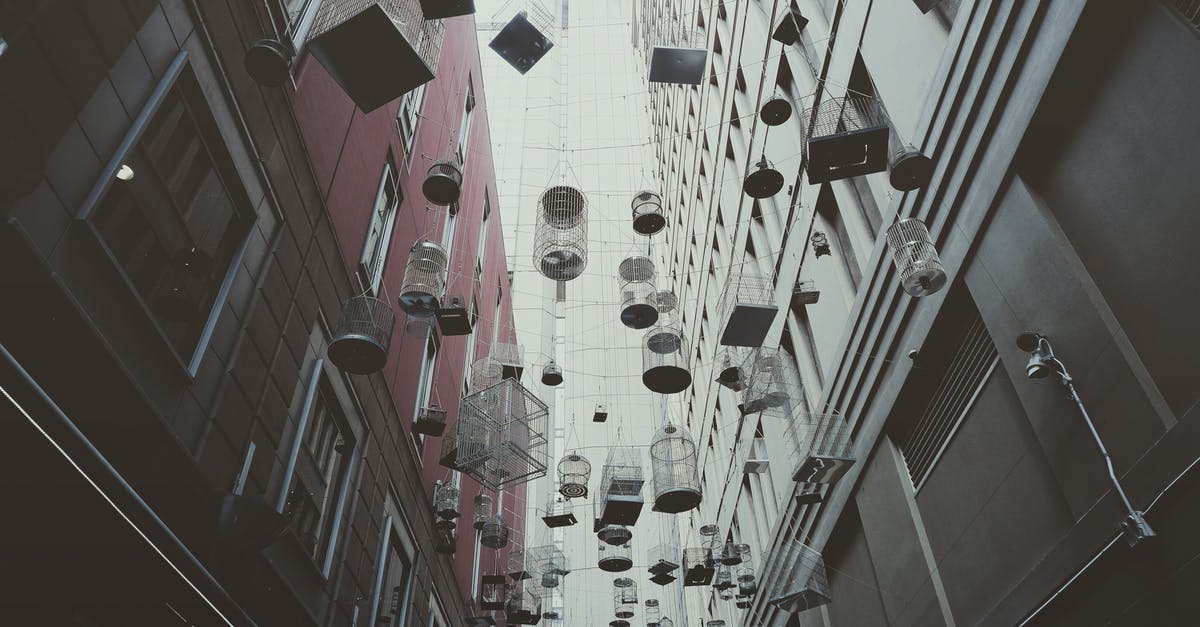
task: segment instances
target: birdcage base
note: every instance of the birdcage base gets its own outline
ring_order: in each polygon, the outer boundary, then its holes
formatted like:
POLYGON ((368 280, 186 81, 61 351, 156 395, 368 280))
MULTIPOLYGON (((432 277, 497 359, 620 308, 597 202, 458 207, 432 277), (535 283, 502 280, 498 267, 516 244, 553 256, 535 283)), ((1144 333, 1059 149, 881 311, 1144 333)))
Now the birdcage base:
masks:
POLYGON ((427 20, 432 20, 469 15, 476 12, 474 0, 420 0, 423 16, 427 20))
POLYGON ((526 15, 522 12, 513 17, 508 23, 489 43, 489 47, 521 74, 525 74, 535 65, 553 48, 554 44, 527 19, 526 15))
POLYGON ((387 349, 379 342, 366 334, 348 334, 338 336, 331 341, 327 350, 328 357, 332 363, 340 369, 350 374, 365 375, 379 371, 385 366, 387 359, 387 349))
POLYGON ((845 456, 809 455, 800 464, 793 475, 793 480, 802 483, 817 483, 832 484, 842 477, 856 461, 855 457, 845 456))
POLYGON ((655 213, 638 215, 633 221, 633 229, 639 234, 649 236, 657 233, 665 227, 666 220, 663 215, 655 213))
POLYGON ((572 513, 567 513, 563 514, 551 515, 541 517, 548 528, 557 528, 561 527, 572 526, 578 523, 576 516, 572 513))
POLYGON ((810 184, 818 184, 884 171, 887 167, 887 152, 889 137, 888 127, 884 125, 864 129, 810 138, 807 143, 809 158, 807 169, 810 184))
POLYGON ((365 114, 434 79, 433 73, 384 9, 378 3, 372 3, 356 15, 330 30, 309 41, 306 47, 365 114))
POLYGON ((687 488, 679 488, 661 493, 656 496, 654 507, 655 511, 674 514, 696 509, 702 500, 702 495, 699 490, 687 488))
POLYGON ((562 281, 575 279, 581 274, 586 264, 582 256, 574 251, 564 250, 554 250, 543 255, 539 264, 541 273, 548 278, 562 281))
POLYGON ((264 38, 254 42, 247 51, 243 60, 246 71, 257 84, 269 87, 275 87, 281 85, 290 78, 290 66, 292 55, 289 47, 274 39, 264 38))
POLYGON ((763 105, 760 111, 760 119, 768 126, 777 126, 782 124, 788 120, 792 113, 792 107, 786 98, 779 97, 775 97, 763 105))
POLYGON ((644 505, 643 499, 639 496, 609 495, 605 501, 600 519, 602 524, 625 525, 635 525, 644 505))
POLYGON ((692 587, 695 586, 705 586, 710 585, 715 574, 715 570, 711 567, 702 565, 698 565, 687 570, 684 575, 684 586, 692 587))
POLYGON ((738 303, 732 311, 721 336, 721 344, 727 346, 758 347, 762 345, 778 311, 778 307, 774 305, 743 303, 738 303))
POLYGON ((903 289, 909 296, 920 297, 934 294, 943 288, 947 280, 946 273, 939 262, 916 262, 911 266, 912 272, 902 282, 903 289))
POLYGON ((608 572, 623 572, 632 568, 632 561, 629 557, 621 556, 615 557, 606 557, 599 560, 598 567, 602 570, 608 572))
POLYGON ((597 533, 599 539, 609 545, 618 546, 628 543, 632 538, 632 532, 626 527, 616 524, 603 526, 597 533))
POLYGON ((663 573, 659 573, 650 578, 650 581, 658 585, 663 586, 667 585, 677 580, 677 578, 669 574, 663 573))
POLYGON ((721 370, 716 380, 719 384, 733 391, 740 391, 744 389, 743 378, 743 372, 741 366, 730 366, 721 370))
POLYGON ((832 601, 829 596, 818 591, 807 588, 798 592, 773 598, 767 600, 767 604, 774 606, 782 611, 794 614, 803 611, 824 605, 832 601))
POLYGON ((563 483, 559 489, 561 495, 568 499, 575 498, 586 498, 588 494, 588 489, 585 484, 573 483, 563 483))
POLYGON ((653 83, 666 83, 692 85, 699 85, 705 79, 705 69, 707 58, 707 49, 699 48, 684 48, 657 46, 652 51, 649 74, 649 81, 653 83))
POLYGON ((746 194, 752 198, 761 199, 771 197, 780 191, 784 183, 784 176, 779 172, 771 167, 757 169, 744 179, 743 189, 746 194))
POLYGON ((622 324, 631 329, 643 329, 651 327, 658 321, 659 315, 658 309, 654 305, 643 303, 626 306, 621 312, 620 317, 622 324))
POLYGON ((643 373, 642 378, 644 385, 653 392, 664 394, 673 394, 682 392, 688 389, 692 382, 691 373, 684 368, 677 366, 665 366, 652 367, 643 373))
POLYGON ((933 171, 933 161, 917 149, 907 149, 893 156, 890 165, 889 182, 894 189, 901 191, 912 191, 923 187, 928 184, 932 177, 933 171))
POLYGON ((410 317, 419 318, 430 318, 435 316, 440 306, 440 298, 427 292, 417 291, 410 291, 400 294, 398 301, 399 305, 410 317))

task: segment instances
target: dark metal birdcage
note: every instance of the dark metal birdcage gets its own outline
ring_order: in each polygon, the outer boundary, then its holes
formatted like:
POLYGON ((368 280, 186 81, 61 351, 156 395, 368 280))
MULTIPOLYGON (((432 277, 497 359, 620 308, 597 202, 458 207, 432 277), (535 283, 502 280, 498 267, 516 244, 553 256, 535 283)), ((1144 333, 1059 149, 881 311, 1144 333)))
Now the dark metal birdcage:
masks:
POLYGON ((642 380, 645 386, 652 391, 663 394, 672 394, 685 391, 692 383, 691 371, 688 366, 689 353, 687 340, 680 328, 660 325, 652 328, 644 337, 643 350, 643 369, 642 380))
POLYGON ((427 172, 422 188, 425 198, 434 205, 445 206, 451 205, 459 199, 463 181, 463 174, 459 165, 453 161, 438 161, 431 165, 427 172))
POLYGON ((548 189, 540 196, 536 223, 533 261, 538 270, 549 279, 561 281, 572 280, 582 274, 587 262, 587 203, 584 194, 573 187, 560 185, 548 189))
POLYGON ((669 513, 680 513, 698 507, 702 499, 701 487, 697 471, 698 459, 696 445, 690 434, 685 428, 672 424, 667 424, 657 432, 652 441, 650 449, 655 500, 654 510, 669 513))
POLYGON ((559 481, 559 491, 565 498, 585 498, 588 493, 588 484, 591 472, 591 464, 585 457, 577 453, 569 453, 560 460, 558 465, 559 481))
POLYGON ((399 305, 410 317, 430 317, 435 316, 445 292, 448 266, 448 257, 444 247, 434 242, 421 240, 411 248, 399 297, 399 305))
POLYGON ((500 514, 494 514, 487 519, 482 528, 480 535, 480 544, 485 547, 498 550, 508 545, 510 530, 507 523, 500 514))
POLYGON ((386 363, 395 319, 394 312, 386 301, 366 295, 360 295, 347 300, 341 311, 337 325, 326 353, 332 363, 342 370, 352 374, 369 374, 381 370, 386 363))
POLYGON ((880 103, 876 98, 864 95, 854 94, 822 100, 804 113, 803 120, 813 120, 807 134, 807 171, 810 184, 817 184, 884 171, 888 166, 889 121, 880 103))
POLYGON ((768 278, 754 276, 737 272, 731 272, 724 289, 720 310, 724 325, 720 343, 726 346, 754 347, 761 346, 779 310, 775 298, 773 281, 768 278))
POLYGON ((657 192, 647 191, 642 191, 635 196, 631 204, 632 210, 634 231, 642 235, 653 235, 663 229, 666 223, 666 217, 663 209, 661 196, 657 192))

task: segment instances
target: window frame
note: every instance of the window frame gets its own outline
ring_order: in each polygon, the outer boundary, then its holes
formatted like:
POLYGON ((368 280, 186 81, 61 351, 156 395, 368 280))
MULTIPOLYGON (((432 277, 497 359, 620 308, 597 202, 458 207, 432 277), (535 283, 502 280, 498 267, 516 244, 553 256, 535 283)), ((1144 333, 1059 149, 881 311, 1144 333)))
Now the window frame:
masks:
POLYGON ((465 172, 469 151, 469 144, 474 118, 474 112, 477 106, 476 98, 474 93, 472 76, 468 73, 467 88, 463 102, 463 114, 457 140, 456 157, 465 172))
POLYGON ((378 295, 382 284, 384 272, 390 253, 390 245, 396 226, 397 217, 404 198, 392 156, 389 150, 381 175, 376 194, 373 201, 356 273, 361 288, 372 295, 378 295), (393 193, 393 201, 386 209, 386 214, 382 214, 381 208, 389 182, 393 193), (378 237, 372 246, 371 234, 379 219, 383 215, 378 237))
POLYGON ((408 572, 403 596, 399 601, 399 621, 394 623, 402 627, 406 627, 409 622, 409 614, 420 557, 416 542, 411 533, 411 528, 407 518, 398 506, 399 501, 393 489, 389 489, 384 511, 376 562, 377 566, 372 584, 368 625, 375 625, 379 617, 380 604, 385 600, 383 586, 386 575, 386 561, 392 548, 397 547, 401 558, 407 562, 408 572))
POLYGON ((415 423, 421 408, 428 405, 433 394, 434 383, 440 349, 440 344, 436 339, 435 334, 430 333, 425 345, 417 378, 417 385, 414 406, 410 426, 410 432, 419 453, 423 452, 423 447, 425 439, 424 435, 417 433, 411 429, 411 425, 415 423))
MULTIPOLYGON (((290 46, 295 60, 299 58, 305 47, 310 30, 323 0, 303 0, 303 5, 294 18, 287 20, 288 24, 282 25, 277 21, 281 18, 286 19, 290 17, 283 6, 288 0, 262 0, 263 5, 267 12, 268 18, 280 42, 290 46), (284 26, 283 32, 279 31, 280 26, 284 26)), ((298 63, 293 63, 292 70, 294 74, 298 66, 298 63)))

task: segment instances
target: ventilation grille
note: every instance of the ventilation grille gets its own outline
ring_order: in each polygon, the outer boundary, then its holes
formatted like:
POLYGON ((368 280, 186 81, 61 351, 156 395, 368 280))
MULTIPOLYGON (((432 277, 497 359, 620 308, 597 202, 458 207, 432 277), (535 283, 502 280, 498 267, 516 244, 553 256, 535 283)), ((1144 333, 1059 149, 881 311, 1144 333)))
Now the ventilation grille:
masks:
POLYGON ((921 415, 915 422, 910 433, 901 440, 901 448, 915 489, 919 490, 949 443, 962 420, 970 409, 998 359, 997 351, 979 313, 975 311, 955 351, 947 363, 944 372, 921 415))
POLYGON ((1186 21, 1195 29, 1200 33, 1200 0, 1166 0, 1165 4, 1172 8, 1186 21))

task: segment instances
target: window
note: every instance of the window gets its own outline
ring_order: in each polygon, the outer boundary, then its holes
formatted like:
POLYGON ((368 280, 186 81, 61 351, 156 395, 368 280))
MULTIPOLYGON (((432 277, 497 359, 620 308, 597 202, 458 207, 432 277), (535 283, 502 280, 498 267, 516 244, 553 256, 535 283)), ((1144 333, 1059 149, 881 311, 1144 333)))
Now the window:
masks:
POLYGON ((460 164, 465 164, 466 160, 474 109, 475 109, 476 103, 473 91, 473 82, 469 75, 467 86, 467 92, 464 101, 464 111, 458 138, 457 158, 460 164))
POLYGON ((413 150, 418 125, 417 123, 425 92, 425 84, 402 95, 396 119, 397 126, 405 156, 405 162, 408 162, 413 150))
POLYGON ((402 193, 398 187, 392 158, 389 151, 375 200, 359 264, 359 280, 363 288, 373 293, 377 292, 381 281, 394 225, 399 206, 402 199, 402 193))
POLYGON ((281 42, 291 44, 294 50, 298 52, 306 38, 321 0, 264 0, 270 19, 281 42))
POLYGON ((374 610, 376 619, 373 624, 391 627, 400 627, 405 624, 411 582, 412 566, 398 535, 390 523, 385 526, 384 545, 384 555, 382 563, 382 572, 374 610))
POLYGON ((291 528, 311 558, 323 567, 333 538, 337 513, 340 508, 341 495, 349 467, 350 452, 354 449, 353 437, 344 414, 336 401, 326 380, 322 377, 317 383, 306 426, 302 435, 284 513, 291 519, 291 528))
POLYGON ((441 238, 441 243, 446 252, 448 259, 452 256, 453 245, 455 241, 457 222, 457 217, 460 207, 456 200, 452 205, 448 207, 443 224, 443 230, 441 238))
POLYGON ((475 279, 477 283, 481 280, 485 255, 487 247, 487 242, 490 211, 490 197, 489 192, 485 189, 483 208, 482 219, 478 237, 475 270, 475 279))
MULTIPOLYGON (((416 401, 412 415, 414 422, 420 409, 428 405, 433 387, 433 376, 436 365, 438 347, 435 339, 432 334, 427 340, 425 353, 423 357, 417 379, 416 401)), ((414 438, 419 450, 423 450, 424 439, 422 435, 414 433, 414 438)))
POLYGON ((89 222, 177 354, 185 361, 193 357, 246 242, 255 215, 195 77, 179 57, 166 80, 174 80, 143 127, 135 127, 136 143, 118 159, 133 178, 109 178, 81 215, 89 222))

